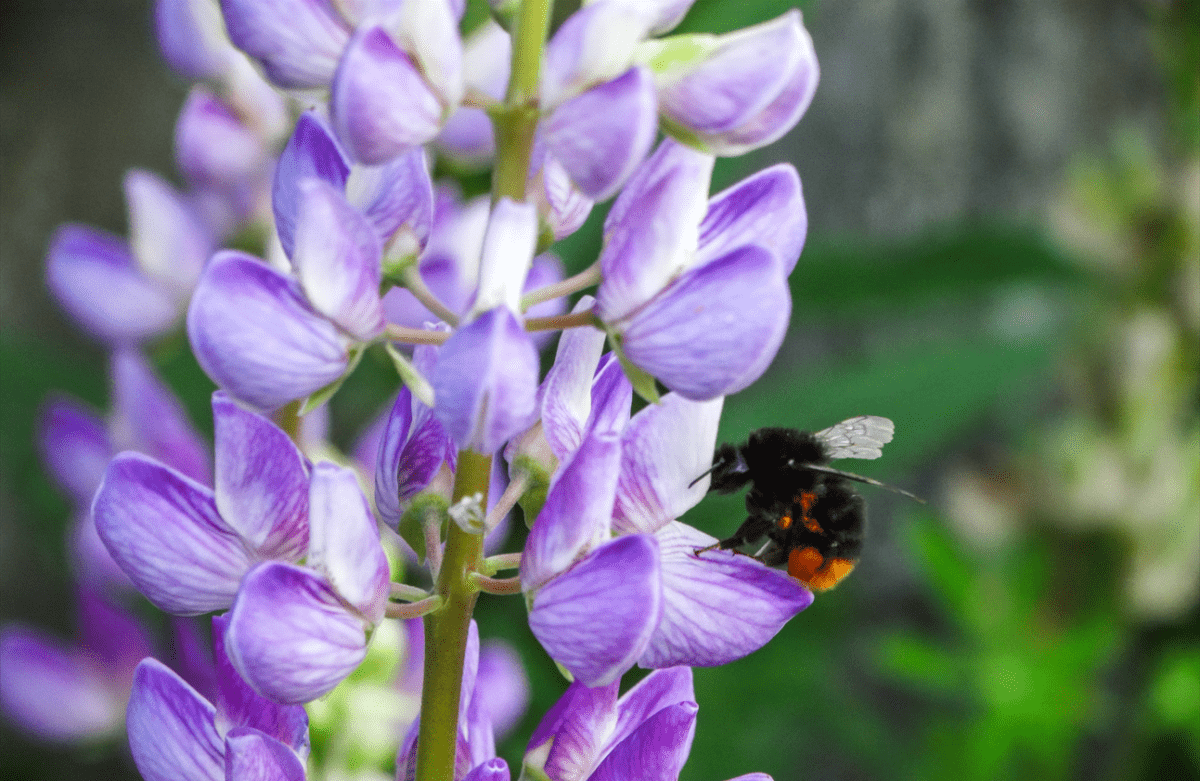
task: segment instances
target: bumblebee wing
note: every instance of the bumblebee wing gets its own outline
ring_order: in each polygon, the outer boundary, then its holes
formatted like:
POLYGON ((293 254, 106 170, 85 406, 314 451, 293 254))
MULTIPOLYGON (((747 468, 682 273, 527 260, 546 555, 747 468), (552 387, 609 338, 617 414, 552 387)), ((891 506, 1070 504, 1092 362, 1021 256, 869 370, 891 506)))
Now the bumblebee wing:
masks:
POLYGON ((845 458, 876 459, 882 455, 882 446, 892 440, 894 433, 894 425, 891 420, 880 416, 864 415, 845 420, 824 430, 816 432, 815 437, 825 444, 828 449, 830 461, 845 458))

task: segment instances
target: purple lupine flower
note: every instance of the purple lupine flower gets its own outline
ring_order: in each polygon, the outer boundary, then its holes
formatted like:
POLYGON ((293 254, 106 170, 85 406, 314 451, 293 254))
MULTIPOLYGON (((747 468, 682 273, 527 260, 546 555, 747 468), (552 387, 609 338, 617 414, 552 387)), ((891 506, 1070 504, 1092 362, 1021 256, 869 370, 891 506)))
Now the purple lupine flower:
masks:
POLYGON ((152 651, 149 633, 133 614, 85 587, 76 590, 80 616, 78 641, 70 645, 17 622, 0 626, 0 710, 18 728, 43 741, 69 743, 96 741, 110 737, 120 729, 135 665, 152 651))
POLYGON ((283 432, 265 419, 239 407, 221 391, 212 396, 216 436, 215 490, 152 458, 128 451, 113 458, 92 507, 96 527, 110 554, 146 597, 162 610, 179 615, 194 615, 230 607, 242 577, 257 561, 267 559, 300 560, 308 548, 308 494, 309 470, 303 457, 283 432))
POLYGON ((221 615, 212 619, 218 685, 212 702, 166 666, 154 659, 144 659, 137 667, 127 713, 127 727, 131 752, 140 773, 148 781, 231 781, 249 777, 281 781, 302 781, 305 777, 304 763, 309 753, 308 718, 302 706, 281 705, 261 697, 241 679, 224 651, 229 619, 221 615))
POLYGON ((494 206, 481 254, 479 286, 469 322, 459 327, 441 348, 431 379, 436 397, 434 413, 458 446, 491 455, 510 438, 528 426, 535 412, 538 371, 537 349, 518 317, 520 291, 531 265, 536 239, 536 215, 534 207, 502 199, 494 206))
POLYGON ((765 370, 781 343, 792 308, 786 277, 801 246, 806 225, 798 178, 791 166, 779 166, 749 179, 704 203, 713 158, 667 140, 640 169, 616 201, 605 223, 606 241, 600 260, 604 277, 597 294, 597 312, 630 361, 688 399, 711 399, 745 388, 765 370))
POLYGON ((525 767, 552 781, 580 781, 637 778, 646 781, 664 781, 677 778, 689 754, 694 734, 697 711, 690 667, 674 667, 653 672, 618 699, 619 680, 592 689, 580 681, 574 682, 545 716, 530 739, 523 763, 525 767))
POLYGON ((255 690, 278 702, 303 703, 328 693, 363 661, 371 630, 382 620, 389 593, 390 572, 375 520, 353 471, 322 461, 313 467, 309 496, 309 541, 304 568, 278 560, 259 564, 246 575, 231 610, 227 647, 234 665, 255 690))
MULTIPOLYGON (((497 722, 506 712, 509 719, 516 704, 522 710, 523 674, 520 682, 510 677, 513 672, 505 662, 498 666, 482 657, 477 624, 472 620, 468 631, 460 696, 454 779, 464 781, 507 781, 510 777, 508 764, 496 755, 497 722)), ((401 745, 396 760, 398 780, 412 777, 415 768, 420 719, 418 715, 401 745)))
POLYGON ((811 38, 803 26, 800 11, 793 9, 775 20, 720 36, 706 35, 684 36, 687 46, 670 39, 648 42, 639 49, 639 57, 653 65, 661 57, 661 65, 655 68, 655 78, 665 129, 701 149, 720 156, 737 156, 774 142, 795 125, 811 103, 820 76, 811 38))
MULTIPOLYGON (((463 72, 465 89, 487 95, 498 101, 502 100, 508 82, 511 63, 511 36, 490 18, 469 35, 463 46, 463 72)), ((433 143, 438 152, 452 160, 457 165, 468 170, 482 168, 490 162, 495 152, 494 130, 490 119, 483 109, 461 105, 445 122, 433 143)))

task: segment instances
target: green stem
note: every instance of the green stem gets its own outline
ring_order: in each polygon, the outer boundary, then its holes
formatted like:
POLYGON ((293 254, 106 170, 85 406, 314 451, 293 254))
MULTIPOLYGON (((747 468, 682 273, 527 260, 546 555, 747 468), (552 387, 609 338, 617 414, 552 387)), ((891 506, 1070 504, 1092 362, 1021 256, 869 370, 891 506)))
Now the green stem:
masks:
POLYGON ((493 177, 493 201, 505 196, 519 202, 524 202, 533 141, 539 117, 538 92, 542 54, 550 22, 553 0, 522 0, 513 41, 511 74, 504 106, 493 113, 497 146, 497 157, 493 177))
MULTIPOLYGON (((442 609, 425 616, 425 657, 421 707, 421 724, 418 740, 416 781, 453 781, 459 705, 467 639, 472 612, 479 590, 469 576, 481 567, 483 536, 466 533, 454 522, 449 525, 444 555, 438 576, 437 591, 443 601, 442 609)), ((480 493, 486 498, 492 458, 464 449, 459 454, 452 501, 480 493)))

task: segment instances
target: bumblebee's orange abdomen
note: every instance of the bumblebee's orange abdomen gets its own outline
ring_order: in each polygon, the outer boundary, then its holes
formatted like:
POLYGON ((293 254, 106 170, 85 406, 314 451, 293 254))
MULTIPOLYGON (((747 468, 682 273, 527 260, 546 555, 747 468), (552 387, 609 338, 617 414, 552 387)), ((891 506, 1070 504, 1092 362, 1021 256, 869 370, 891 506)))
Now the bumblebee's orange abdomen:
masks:
POLYGON ((788 555, 788 573, 811 589, 818 591, 830 589, 854 569, 856 562, 848 559, 840 558, 827 559, 814 547, 793 548, 788 555))

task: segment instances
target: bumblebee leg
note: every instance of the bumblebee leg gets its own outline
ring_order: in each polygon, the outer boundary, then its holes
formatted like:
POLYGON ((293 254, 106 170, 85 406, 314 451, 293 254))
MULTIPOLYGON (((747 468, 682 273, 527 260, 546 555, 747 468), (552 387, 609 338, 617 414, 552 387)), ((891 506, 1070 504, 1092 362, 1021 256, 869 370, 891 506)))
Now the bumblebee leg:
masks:
MULTIPOLYGON (((697 556, 701 553, 717 548, 724 550, 734 549, 760 538, 773 526, 773 522, 767 517, 759 515, 750 515, 731 537, 716 542, 704 548, 693 551, 697 556)), ((741 552, 733 550, 736 554, 741 552)))

